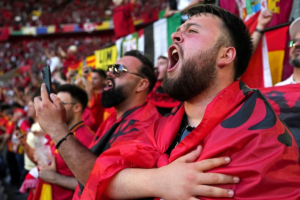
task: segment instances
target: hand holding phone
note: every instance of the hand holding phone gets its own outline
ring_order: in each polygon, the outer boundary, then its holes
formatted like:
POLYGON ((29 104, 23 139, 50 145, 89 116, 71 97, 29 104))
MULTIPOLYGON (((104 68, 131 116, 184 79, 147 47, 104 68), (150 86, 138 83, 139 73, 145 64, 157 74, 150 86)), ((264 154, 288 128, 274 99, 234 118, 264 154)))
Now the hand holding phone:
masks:
POLYGON ((47 90, 49 99, 51 100, 50 95, 52 93, 51 86, 51 73, 50 68, 51 67, 47 66, 43 68, 42 71, 43 77, 43 81, 46 85, 47 90))

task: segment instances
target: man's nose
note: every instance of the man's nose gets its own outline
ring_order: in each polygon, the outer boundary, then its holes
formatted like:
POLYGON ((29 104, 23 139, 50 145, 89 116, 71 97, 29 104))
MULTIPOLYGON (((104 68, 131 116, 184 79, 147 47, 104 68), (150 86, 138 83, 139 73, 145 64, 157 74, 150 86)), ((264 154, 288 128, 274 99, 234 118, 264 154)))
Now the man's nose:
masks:
POLYGON ((171 36, 173 43, 178 42, 183 42, 183 40, 182 33, 179 31, 175 31, 177 32, 174 32, 171 36))

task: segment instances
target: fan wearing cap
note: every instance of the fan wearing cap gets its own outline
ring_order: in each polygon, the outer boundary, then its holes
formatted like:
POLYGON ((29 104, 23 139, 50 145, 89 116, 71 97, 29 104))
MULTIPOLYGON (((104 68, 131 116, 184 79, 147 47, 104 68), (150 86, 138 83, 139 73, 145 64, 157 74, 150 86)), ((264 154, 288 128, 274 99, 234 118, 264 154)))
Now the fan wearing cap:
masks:
POLYGON ((291 84, 300 83, 300 17, 299 17, 290 25, 289 32, 291 39, 291 40, 289 43, 290 50, 289 53, 289 58, 290 56, 289 62, 293 67, 293 74, 287 79, 283 81, 276 84, 275 86, 281 86, 291 84))

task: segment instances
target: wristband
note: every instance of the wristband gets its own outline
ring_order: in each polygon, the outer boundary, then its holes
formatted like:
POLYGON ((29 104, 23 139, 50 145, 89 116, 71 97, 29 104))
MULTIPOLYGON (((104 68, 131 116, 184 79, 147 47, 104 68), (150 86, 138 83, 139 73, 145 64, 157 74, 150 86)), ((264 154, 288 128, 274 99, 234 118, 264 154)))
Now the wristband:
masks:
POLYGON ((263 30, 256 28, 255 31, 260 33, 263 34, 265 32, 263 30))
POLYGON ((66 140, 69 135, 73 135, 73 132, 69 132, 66 136, 61 139, 55 146, 56 149, 58 149, 62 142, 66 140))

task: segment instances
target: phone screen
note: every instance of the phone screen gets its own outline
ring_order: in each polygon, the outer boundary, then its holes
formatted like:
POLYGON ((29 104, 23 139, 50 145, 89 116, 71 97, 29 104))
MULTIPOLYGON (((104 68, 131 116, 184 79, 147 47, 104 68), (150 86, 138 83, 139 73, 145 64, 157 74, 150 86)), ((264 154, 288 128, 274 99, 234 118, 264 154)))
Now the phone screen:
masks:
POLYGON ((46 85, 47 90, 49 99, 51 100, 50 97, 51 91, 52 93, 51 88, 51 73, 50 68, 51 67, 47 66, 42 69, 43 81, 46 85))

